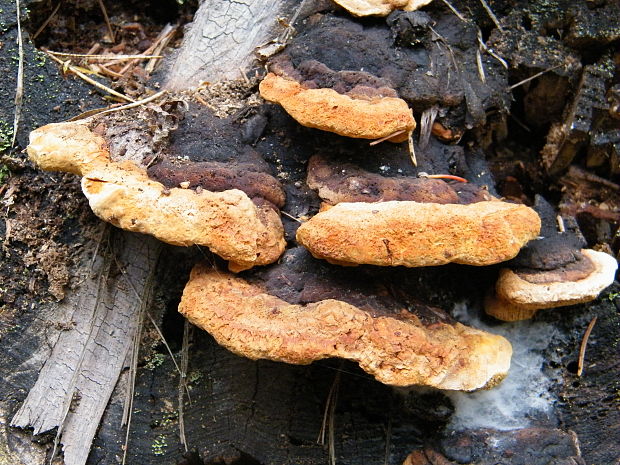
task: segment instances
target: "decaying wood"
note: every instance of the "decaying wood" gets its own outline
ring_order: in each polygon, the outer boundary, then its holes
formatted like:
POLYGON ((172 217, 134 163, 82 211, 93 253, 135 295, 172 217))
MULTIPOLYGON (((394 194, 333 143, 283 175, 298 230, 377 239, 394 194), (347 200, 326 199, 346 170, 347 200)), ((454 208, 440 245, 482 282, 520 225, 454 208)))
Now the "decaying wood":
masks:
MULTIPOLYGON (((48 316, 55 319, 48 324, 66 324, 68 329, 59 334, 34 386, 12 421, 13 426, 33 428, 35 435, 57 428, 63 445, 64 457, 66 465, 80 465, 85 463, 101 418, 129 353, 137 326, 140 307, 149 304, 152 287, 152 277, 160 246, 156 241, 148 237, 125 233, 113 232, 109 239, 109 249, 106 256, 96 258, 91 274, 83 276, 80 286, 48 316), (137 291, 137 295, 117 268, 117 261, 122 264, 137 291)), ((31 357, 39 361, 42 354, 36 353, 31 357)))
POLYGON ((256 48, 273 40, 284 30, 278 19, 288 17, 299 4, 290 0, 279 0, 267 2, 260 0, 245 0, 239 1, 223 0, 205 0, 195 14, 194 25, 187 35, 167 75, 166 85, 167 89, 180 90, 197 86, 204 81, 215 82, 222 79, 239 79, 256 59, 254 52, 256 48))

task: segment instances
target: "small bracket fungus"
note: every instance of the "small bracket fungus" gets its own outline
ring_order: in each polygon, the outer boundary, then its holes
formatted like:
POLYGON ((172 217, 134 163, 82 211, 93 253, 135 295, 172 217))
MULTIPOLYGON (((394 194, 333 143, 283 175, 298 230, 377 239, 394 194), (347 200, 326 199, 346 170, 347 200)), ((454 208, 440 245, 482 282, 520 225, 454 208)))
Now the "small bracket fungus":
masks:
POLYGON ((526 206, 498 201, 483 201, 467 205, 424 203, 408 201, 390 201, 378 203, 341 203, 316 215, 297 229, 297 241, 309 249, 313 256, 324 259, 331 263, 346 265, 363 264, 416 267, 456 263, 479 266, 495 264, 513 258, 528 241, 538 236, 541 226, 540 219, 535 211, 526 206))
POLYGON ((485 310, 487 314, 504 321, 514 321, 532 318, 538 310, 565 306, 588 302, 595 299, 608 286, 613 282, 618 265, 616 260, 608 254, 588 249, 581 249, 582 259, 575 264, 567 266, 557 270, 544 270, 526 273, 503 268, 495 287, 495 294, 488 295, 485 302, 485 310))
POLYGON ((149 234, 169 244, 187 246, 196 244, 205 246, 228 261, 232 272, 247 269, 255 265, 267 264, 276 261, 283 251, 285 246, 281 221, 277 212, 269 206, 257 206, 242 190, 232 189, 217 193, 206 190, 196 191, 179 188, 168 188, 148 176, 146 170, 129 161, 117 162, 111 160, 106 141, 87 127, 87 121, 51 124, 31 132, 28 153, 32 161, 45 170, 65 171, 83 176, 82 188, 94 213, 102 219, 127 230, 149 234))
POLYGON ((220 344, 239 355, 254 359, 266 359, 296 364, 308 364, 316 360, 333 357, 340 357, 358 362, 361 368, 383 383, 398 386, 423 385, 444 389, 469 391, 492 386, 501 380, 509 369, 512 348, 507 339, 456 323, 452 324, 440 322, 425 326, 418 317, 404 310, 399 314, 386 316, 363 310, 340 300, 329 299, 303 305, 289 303, 264 291, 261 287, 234 276, 197 264, 183 293, 179 311, 193 323, 209 332, 220 344))
POLYGON ((339 92, 333 88, 307 88, 292 77, 283 77, 270 72, 260 84, 260 94, 266 100, 279 104, 301 125, 335 133, 347 137, 367 139, 380 139, 399 133, 387 140, 398 143, 406 141, 416 126, 412 111, 404 100, 393 96, 381 96, 376 89, 356 87, 347 94, 339 92), (371 96, 361 93, 371 90, 371 96))
POLYGON ((430 3, 433 0, 333 0, 338 4, 355 16, 361 17, 366 16, 387 16, 394 10, 398 9, 406 11, 414 11, 430 3))

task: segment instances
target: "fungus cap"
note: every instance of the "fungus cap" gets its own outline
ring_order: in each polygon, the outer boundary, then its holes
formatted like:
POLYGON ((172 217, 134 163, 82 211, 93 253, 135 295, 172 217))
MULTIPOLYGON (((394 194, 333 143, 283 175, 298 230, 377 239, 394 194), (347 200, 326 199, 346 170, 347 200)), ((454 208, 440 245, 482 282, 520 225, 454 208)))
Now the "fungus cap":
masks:
POLYGON ((412 111, 403 99, 392 97, 384 97, 368 100, 339 93, 331 88, 306 89, 297 81, 279 76, 269 72, 259 87, 261 96, 266 100, 279 104, 298 122, 304 126, 319 129, 348 137, 367 139, 379 139, 398 133, 388 140, 395 142, 404 142, 416 126, 412 111))
POLYGON ((597 298, 600 293, 614 281, 618 264, 612 255, 588 249, 582 249, 581 254, 588 260, 592 267, 592 271, 586 276, 579 279, 557 280, 557 273, 543 271, 536 273, 532 278, 509 269, 502 269, 495 287, 495 294, 487 296, 485 307, 486 313, 504 321, 515 321, 531 318, 538 310, 572 305, 588 302, 597 298))
POLYGON ((456 323, 436 323, 424 326, 416 316, 404 310, 397 316, 374 316, 369 312, 335 299, 329 299, 303 305, 290 304, 265 292, 262 288, 235 276, 197 265, 192 272, 182 296, 179 311, 194 324, 209 332, 221 345, 239 355, 253 359, 266 359, 296 364, 307 364, 324 358, 339 357, 358 362, 361 368, 383 383, 398 386, 423 385, 444 389, 469 391, 495 385, 505 376, 509 368, 512 351, 510 343, 502 337, 456 323))
POLYGON ((430 3, 433 0, 333 0, 338 4, 355 16, 361 17, 366 16, 388 16, 393 10, 398 9, 406 11, 414 11, 430 3))
POLYGON ((297 241, 308 249, 316 257, 338 264, 367 264, 383 266, 394 266, 403 265, 409 267, 441 265, 451 262, 479 266, 494 264, 514 258, 524 244, 538 236, 541 227, 540 219, 534 210, 523 205, 497 201, 483 201, 467 205, 452 204, 421 203, 410 201, 391 201, 376 203, 341 203, 316 215, 297 229, 297 241))
POLYGON ((106 141, 87 127, 87 122, 76 122, 50 124, 31 132, 28 150, 29 158, 43 169, 66 171, 83 176, 82 188, 94 213, 102 219, 126 230, 150 234, 163 241, 175 245, 203 245, 230 262, 230 270, 238 271, 273 262, 283 253, 285 245, 281 221, 277 212, 268 207, 259 207, 242 191, 234 189, 221 192, 197 191, 177 188, 166 189, 162 183, 149 179, 145 170, 130 162, 115 162, 110 160, 106 141))

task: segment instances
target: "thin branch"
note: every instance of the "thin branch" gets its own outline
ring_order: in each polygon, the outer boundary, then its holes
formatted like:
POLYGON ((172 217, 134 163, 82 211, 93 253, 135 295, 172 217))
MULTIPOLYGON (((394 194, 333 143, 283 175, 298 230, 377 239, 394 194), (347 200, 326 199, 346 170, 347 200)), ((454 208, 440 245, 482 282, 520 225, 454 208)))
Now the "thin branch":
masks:
POLYGON ((18 47, 18 54, 19 58, 15 99, 14 101, 15 107, 14 111, 13 132, 11 147, 15 146, 23 102, 23 95, 24 89, 23 85, 24 77, 23 65, 24 61, 23 44, 20 15, 21 11, 20 0, 16 0, 17 37, 18 47))
POLYGON ((586 348, 589 337, 595 324, 597 320, 596 315, 591 321, 588 326, 584 334, 580 347, 578 363, 577 376, 581 377, 583 371, 583 367, 585 355, 586 348))

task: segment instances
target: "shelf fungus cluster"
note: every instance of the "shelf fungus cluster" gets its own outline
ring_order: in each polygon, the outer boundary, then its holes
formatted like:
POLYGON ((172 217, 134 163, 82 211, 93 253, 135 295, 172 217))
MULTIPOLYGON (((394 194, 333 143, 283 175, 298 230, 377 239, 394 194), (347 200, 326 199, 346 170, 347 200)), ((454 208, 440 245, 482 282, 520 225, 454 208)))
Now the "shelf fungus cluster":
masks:
POLYGON ((274 262, 282 253, 285 245, 281 221, 278 213, 268 206, 257 205, 240 189, 230 189, 219 192, 213 192, 205 189, 195 190, 179 187, 168 188, 164 184, 150 178, 145 168, 130 161, 115 161, 111 158, 107 140, 91 128, 96 122, 86 121, 51 124, 31 132, 28 155, 43 170, 64 171, 82 176, 82 188, 94 213, 102 219, 126 230, 149 234, 169 244, 187 246, 196 244, 208 247, 214 253, 229 261, 229 269, 236 271, 274 262))
MULTIPOLYGON (((460 181, 470 167, 463 148, 427 140, 420 156, 426 171, 453 173, 447 176, 425 176, 408 162, 407 148, 392 144, 370 147, 361 139, 411 143, 416 124, 404 81, 416 67, 411 62, 399 71, 395 58, 366 44, 394 43, 391 32, 374 28, 358 55, 374 54, 385 61, 366 73, 367 65, 317 61, 334 26, 341 44, 361 37, 363 26, 339 17, 315 22, 320 29, 310 46, 293 43, 305 34, 300 32, 286 51, 268 61, 269 72, 259 85, 260 96, 277 105, 257 104, 246 113, 221 119, 201 105, 178 112, 178 126, 152 130, 159 116, 170 117, 161 104, 152 110, 155 119, 145 124, 140 116, 94 117, 70 123, 52 124, 33 131, 27 153, 43 169, 69 172, 82 176, 82 188, 95 214, 122 229, 150 234, 171 245, 203 245, 228 262, 230 273, 200 264, 194 267, 178 310, 235 354, 302 365, 333 356, 351 360, 382 383, 398 386, 421 385, 444 389, 469 391, 492 387, 508 373, 512 351, 510 343, 502 337, 462 325, 441 310, 419 302, 432 294, 421 295, 423 276, 431 271, 409 269, 450 264, 484 266, 507 262, 486 302, 486 312, 502 320, 530 318, 537 310, 591 300, 614 279, 616 260, 555 233, 555 215, 542 219, 534 208, 501 200, 485 186, 460 181), (285 206, 299 216, 312 216, 300 225, 286 223, 286 237, 279 210, 285 206), (383 161, 407 162, 406 173, 385 175, 383 161), (397 273, 417 277, 406 285, 394 284, 397 273), (356 288, 365 274, 370 277, 365 291, 356 288), (303 127, 321 129, 350 139, 309 130, 303 127), (136 134, 145 134, 150 153, 136 134), (308 141, 291 137, 300 133, 308 135, 308 141)), ((386 15, 394 9, 414 10, 413 1, 337 1, 355 15, 386 15)), ((422 119, 430 137, 435 106, 422 119)), ((476 179, 489 172, 488 167, 477 171, 476 179)))

